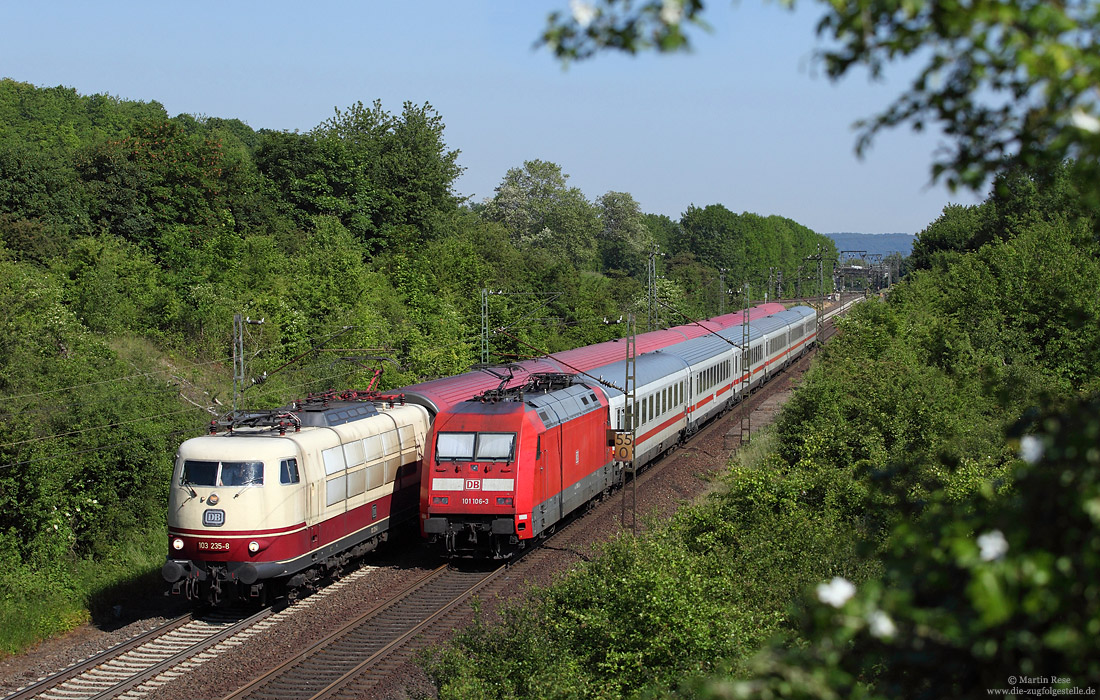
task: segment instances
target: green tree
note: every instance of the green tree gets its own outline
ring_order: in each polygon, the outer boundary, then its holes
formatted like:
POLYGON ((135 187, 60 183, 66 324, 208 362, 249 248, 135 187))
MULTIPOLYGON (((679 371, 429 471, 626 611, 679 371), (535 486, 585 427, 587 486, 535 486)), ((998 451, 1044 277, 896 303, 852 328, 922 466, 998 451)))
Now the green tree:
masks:
POLYGON ((637 203, 630 194, 619 192, 607 192, 597 200, 602 228, 598 237, 598 246, 603 271, 620 271, 633 276, 643 275, 647 256, 653 245, 653 238, 637 203))
POLYGON ((557 164, 540 160, 524 161, 523 167, 509 169, 492 199, 487 201, 481 214, 488 220, 500 222, 509 230, 512 243, 522 249, 538 249, 547 252, 557 259, 566 260, 579 267, 591 269, 596 255, 597 239, 601 226, 597 208, 586 199, 580 189, 566 185, 568 177, 557 164))
POLYGON ((744 231, 739 225, 738 216, 721 204, 713 204, 700 208, 691 204, 681 217, 680 226, 684 235, 674 243, 673 252, 686 252, 692 254, 699 261, 714 267, 725 267, 728 263, 733 265, 733 278, 743 277, 747 271, 747 264, 744 255, 744 231))
POLYGON ((673 251, 673 242, 679 239, 683 234, 680 224, 666 215, 648 214, 643 214, 643 218, 655 243, 661 246, 662 250, 673 251))
POLYGON ((418 106, 406 101, 401 116, 390 115, 377 99, 369 109, 359 102, 329 119, 312 132, 327 157, 322 160, 322 185, 334 186, 328 196, 342 200, 326 205, 332 209, 323 213, 337 214, 351 231, 376 248, 398 245, 415 245, 431 237, 435 228, 435 213, 453 209, 458 201, 452 186, 462 170, 457 164, 458 151, 446 149, 442 117, 427 103, 418 106))
POLYGON ((967 250, 971 240, 977 230, 982 227, 987 208, 979 206, 969 206, 950 204, 942 212, 939 217, 918 234, 913 246, 910 258, 914 269, 927 269, 931 267, 937 254, 945 252, 962 252, 967 250))

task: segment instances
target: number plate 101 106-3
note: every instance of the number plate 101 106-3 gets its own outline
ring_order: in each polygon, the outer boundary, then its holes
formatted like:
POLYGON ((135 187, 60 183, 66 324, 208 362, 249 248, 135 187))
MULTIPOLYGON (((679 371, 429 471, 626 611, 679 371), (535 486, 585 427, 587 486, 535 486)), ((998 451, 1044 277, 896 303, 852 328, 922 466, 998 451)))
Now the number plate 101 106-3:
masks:
POLYGON ((203 525, 209 527, 219 527, 225 524, 225 515, 224 510, 218 509, 209 509, 204 512, 203 519, 203 525))

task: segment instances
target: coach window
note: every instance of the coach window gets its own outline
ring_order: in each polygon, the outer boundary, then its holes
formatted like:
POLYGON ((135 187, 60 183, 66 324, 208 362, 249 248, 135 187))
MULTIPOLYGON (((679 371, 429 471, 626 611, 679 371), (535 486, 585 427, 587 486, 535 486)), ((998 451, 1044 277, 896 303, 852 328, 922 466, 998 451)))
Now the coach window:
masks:
POLYGON ((437 437, 436 454, 436 461, 469 461, 473 459, 476 433, 439 432, 437 437))
POLYGON ((294 484, 299 483, 300 479, 297 462, 294 458, 281 460, 280 465, 280 484, 294 484))

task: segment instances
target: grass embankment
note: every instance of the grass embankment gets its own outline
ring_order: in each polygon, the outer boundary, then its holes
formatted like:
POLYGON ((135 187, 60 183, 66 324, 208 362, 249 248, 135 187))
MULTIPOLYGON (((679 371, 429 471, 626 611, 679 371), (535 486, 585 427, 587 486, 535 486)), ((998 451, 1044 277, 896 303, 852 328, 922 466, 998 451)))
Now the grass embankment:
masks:
POLYGON ((161 525, 134 535, 131 541, 113 548, 103 556, 94 559, 65 557, 59 560, 37 566, 16 564, 3 567, 0 582, 0 657, 21 653, 42 640, 63 634, 93 619, 108 619, 113 616, 112 608, 164 587, 158 572, 164 560, 165 531, 161 525))
POLYGON ((799 497, 807 476, 775 468, 775 431, 764 430, 721 479, 719 487, 699 503, 681 510, 667 525, 655 525, 642 537, 624 536, 604 546, 600 557, 580 566, 560 583, 535 593, 531 604, 506 609, 501 625, 480 620, 429 663, 429 671, 439 684, 442 698, 495 697, 630 697, 645 690, 672 689, 694 678, 725 671, 737 673, 743 661, 775 635, 789 631, 790 605, 809 586, 838 575, 860 581, 875 572, 875 565, 859 554, 860 533, 831 511, 810 509, 799 497))

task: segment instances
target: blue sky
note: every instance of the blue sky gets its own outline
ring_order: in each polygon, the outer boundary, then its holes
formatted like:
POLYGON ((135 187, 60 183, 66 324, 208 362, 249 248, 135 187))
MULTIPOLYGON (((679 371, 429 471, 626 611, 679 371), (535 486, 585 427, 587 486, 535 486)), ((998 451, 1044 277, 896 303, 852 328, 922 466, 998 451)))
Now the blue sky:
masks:
POLYGON ((976 196, 930 185, 930 166, 937 138, 899 130, 880 137, 862 160, 855 158, 853 122, 881 110, 904 89, 904 66, 877 84, 860 74, 831 84, 812 59, 819 4, 804 0, 796 13, 762 0, 710 1, 707 17, 714 32, 696 34, 693 54, 631 57, 610 54, 563 69, 545 49, 533 48, 551 9, 568 9, 568 0, 368 2, 146 2, 7 2, 0 4, 0 75, 40 86, 65 85, 85 94, 102 93, 163 104, 171 116, 181 113, 241 119, 254 128, 307 131, 354 102, 380 100, 389 112, 400 112, 403 101, 430 102, 443 118, 448 146, 460 150, 458 192, 477 200, 491 196, 507 170, 535 158, 557 162, 590 200, 610 190, 630 192, 646 211, 676 218, 690 205, 722 204, 733 211, 783 215, 819 232, 918 233, 950 203, 974 204, 976 196))

